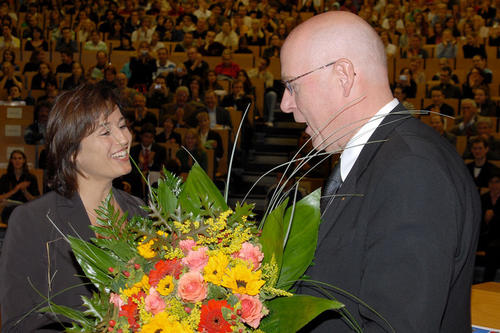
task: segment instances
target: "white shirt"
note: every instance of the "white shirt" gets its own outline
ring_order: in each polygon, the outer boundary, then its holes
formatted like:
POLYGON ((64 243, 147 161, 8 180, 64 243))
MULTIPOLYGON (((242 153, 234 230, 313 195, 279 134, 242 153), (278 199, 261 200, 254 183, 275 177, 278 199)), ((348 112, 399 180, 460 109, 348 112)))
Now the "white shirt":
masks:
POLYGON ((340 158, 340 169, 342 181, 345 181, 348 175, 360 154, 364 146, 368 141, 373 133, 383 120, 387 114, 399 104, 398 100, 394 98, 394 99, 385 105, 364 125, 360 129, 349 141, 343 151, 340 158))

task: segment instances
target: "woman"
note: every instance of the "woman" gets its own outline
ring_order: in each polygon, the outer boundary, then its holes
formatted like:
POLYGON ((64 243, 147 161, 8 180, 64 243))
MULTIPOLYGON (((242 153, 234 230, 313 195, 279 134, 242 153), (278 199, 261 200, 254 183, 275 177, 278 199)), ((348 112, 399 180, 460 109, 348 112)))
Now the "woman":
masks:
POLYGON ((14 70, 17 71, 20 69, 18 65, 15 61, 15 52, 9 48, 6 48, 3 53, 2 58, 2 64, 6 62, 10 62, 14 67, 14 70))
POLYGON ((213 149, 215 153, 215 162, 214 169, 217 170, 219 160, 223 157, 224 153, 224 149, 221 136, 216 132, 210 129, 210 121, 209 116, 207 112, 199 112, 196 117, 198 124, 198 132, 200 143, 205 149, 213 149))
POLYGON ((47 52, 48 50, 48 42, 43 38, 43 34, 42 30, 38 27, 35 27, 34 26, 32 36, 33 34, 33 38, 28 40, 25 45, 24 50, 27 51, 33 51, 36 49, 42 49, 42 50, 47 52))
POLYGON ((205 91, 212 90, 224 90, 224 89, 217 81, 217 76, 214 70, 209 70, 207 73, 206 79, 204 80, 205 82, 205 91))
POLYGON ((48 193, 41 198, 16 209, 11 216, 8 234, 5 238, 0 265, 0 300, 2 316, 2 331, 39 332, 43 326, 48 333, 62 331, 59 321, 52 316, 36 312, 37 305, 46 306, 45 296, 56 304, 81 309, 81 296, 91 297, 92 286, 87 279, 81 277, 83 273, 74 259, 69 244, 64 240, 67 234, 87 241, 97 235, 88 227, 96 224, 96 210, 107 196, 120 215, 127 213, 131 216, 145 213, 138 208, 143 203, 138 199, 111 187, 113 179, 129 173, 131 169, 128 154, 132 138, 118 105, 118 99, 111 89, 99 85, 85 84, 74 90, 62 93, 57 100, 50 114, 47 132, 49 171, 49 179, 54 191, 48 193))
POLYGON ((51 69, 50 65, 46 61, 39 64, 39 69, 37 74, 33 76, 31 84, 31 90, 40 90, 40 89, 44 90, 50 85, 57 87, 57 80, 51 69))
MULTIPOLYGON (((0 201, 11 200, 24 203, 32 200, 40 195, 36 176, 35 176, 29 172, 26 157, 23 151, 17 150, 11 151, 9 162, 7 169, 7 173, 0 178, 0 201)), ((16 206, 12 205, 4 207, 1 215, 3 223, 7 223, 12 212, 16 206)))
POLYGON ((145 94, 152 83, 152 75, 157 71, 156 59, 152 57, 148 42, 140 42, 136 57, 132 57, 130 60, 131 77, 129 81, 129 86, 145 94))
POLYGON ((64 80, 63 86, 63 90, 70 90, 85 82, 85 78, 83 74, 84 70, 81 64, 75 61, 72 65, 72 74, 64 80))
POLYGON ((120 40, 122 35, 125 33, 124 31, 122 22, 120 20, 116 20, 113 22, 113 26, 112 24, 111 29, 107 36, 107 40, 120 40))
POLYGON ((200 78, 197 76, 193 76, 189 84, 190 98, 190 102, 192 102, 196 104, 197 105, 202 105, 203 103, 204 97, 204 93, 200 82, 200 78))
POLYGON ((133 51, 135 50, 132 44, 130 37, 127 35, 122 35, 120 38, 120 42, 119 46, 114 48, 114 50, 123 51, 133 51))
POLYGON ((474 95, 473 91, 477 88, 483 88, 489 95, 489 88, 485 81, 486 76, 483 70, 473 67, 467 75, 464 83, 462 86, 462 98, 469 98, 473 99, 474 95))
POLYGON ((155 142, 160 143, 175 143, 180 145, 181 143, 181 137, 179 133, 174 132, 174 128, 176 127, 174 116, 170 115, 165 117, 165 119, 163 123, 163 128, 164 130, 157 135, 155 137, 155 142))
POLYGON ((189 128, 186 132, 184 138, 183 145, 187 150, 183 149, 179 149, 176 154, 176 156, 179 161, 181 165, 181 173, 188 173, 193 165, 197 162, 206 172, 208 163, 207 160, 207 155, 202 147, 197 130, 193 128, 189 128))
POLYGON ((29 61, 24 65, 23 72, 24 75, 27 72, 35 72, 39 70, 39 68, 40 64, 44 61, 45 55, 44 51, 42 50, 37 49, 32 52, 29 61))
POLYGON ((255 87, 253 86, 251 81, 246 70, 242 69, 241 68, 238 72, 237 77, 238 80, 243 82, 243 85, 245 94, 253 96, 255 96, 255 87))

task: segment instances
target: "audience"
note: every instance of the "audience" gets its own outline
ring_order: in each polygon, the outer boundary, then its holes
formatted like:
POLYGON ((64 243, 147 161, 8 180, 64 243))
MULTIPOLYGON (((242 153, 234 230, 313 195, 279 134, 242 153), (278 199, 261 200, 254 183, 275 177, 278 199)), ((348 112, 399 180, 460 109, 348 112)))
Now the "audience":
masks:
POLYGON ((488 182, 493 174, 498 174, 499 172, 498 168, 487 159, 487 155, 489 148, 487 141, 481 137, 476 137, 471 140, 471 152, 473 157, 473 161, 467 164, 467 168, 468 168, 473 178, 475 183, 478 188, 484 188, 488 187, 488 182))

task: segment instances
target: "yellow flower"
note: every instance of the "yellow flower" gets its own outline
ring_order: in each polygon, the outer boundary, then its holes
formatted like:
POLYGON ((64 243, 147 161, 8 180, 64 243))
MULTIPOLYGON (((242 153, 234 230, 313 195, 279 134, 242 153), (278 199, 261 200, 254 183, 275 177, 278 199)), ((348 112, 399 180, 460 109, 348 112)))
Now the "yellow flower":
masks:
POLYGON ((226 273, 223 277, 222 282, 222 286, 229 288, 235 293, 242 294, 252 295, 253 296, 258 294, 260 289, 265 283, 265 281, 261 279, 261 272, 260 270, 253 272, 250 268, 243 264, 238 264, 228 271, 226 273))
POLYGON ((155 316, 147 323, 143 326, 140 332, 143 333, 165 333, 169 332, 184 333, 194 332, 186 323, 182 323, 177 321, 173 319, 165 312, 161 312, 155 316))
POLYGON ((229 258, 221 252, 217 251, 214 255, 210 255, 208 262, 204 268, 204 273, 205 271, 204 277, 205 281, 210 282, 217 285, 221 285, 221 281, 225 271, 229 263, 229 258))
POLYGON ((160 280, 157 286, 157 289, 158 293, 164 296, 166 296, 170 294, 173 290, 174 289, 174 285, 172 276, 168 275, 166 276, 160 280))
POLYGON ((151 240, 146 243, 144 243, 144 240, 147 238, 145 237, 144 236, 143 240, 140 245, 137 246, 138 251, 141 256, 147 259, 150 259, 155 257, 156 255, 155 251, 152 248, 154 244, 154 242, 155 241, 151 240))

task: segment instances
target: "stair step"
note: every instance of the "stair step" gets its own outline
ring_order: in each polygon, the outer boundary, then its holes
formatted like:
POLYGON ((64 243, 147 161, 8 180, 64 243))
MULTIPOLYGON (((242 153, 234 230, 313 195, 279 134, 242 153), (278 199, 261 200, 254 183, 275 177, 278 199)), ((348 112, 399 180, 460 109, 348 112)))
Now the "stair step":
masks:
POLYGON ((297 138, 283 137, 276 137, 272 136, 274 137, 266 137, 264 141, 265 144, 277 145, 290 146, 296 146, 297 144, 297 138))

